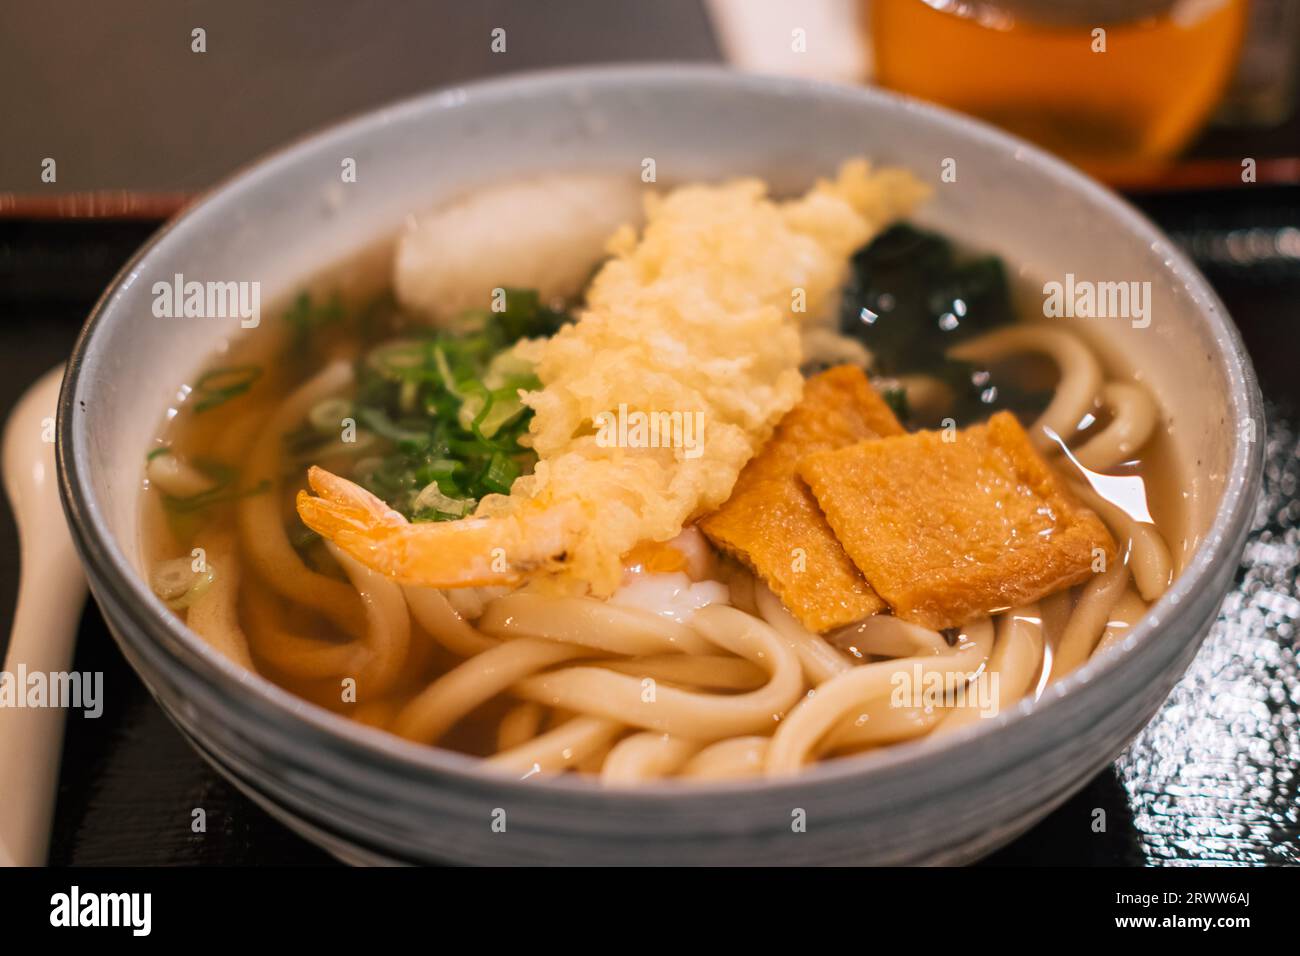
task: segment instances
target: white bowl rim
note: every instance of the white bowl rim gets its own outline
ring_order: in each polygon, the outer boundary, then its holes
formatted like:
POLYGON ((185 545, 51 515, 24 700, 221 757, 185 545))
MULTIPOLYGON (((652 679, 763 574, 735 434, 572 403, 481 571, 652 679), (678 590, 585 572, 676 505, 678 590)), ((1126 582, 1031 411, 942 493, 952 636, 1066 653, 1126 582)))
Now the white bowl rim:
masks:
POLYGON ((182 668, 230 698, 254 692, 286 721, 301 721, 345 746, 372 751, 413 768, 461 777, 507 790, 597 793, 608 799, 677 799, 807 787, 944 757, 978 739, 1088 693, 1088 686, 1160 643, 1151 638, 1157 628, 1172 628, 1193 609, 1192 596, 1216 566, 1235 559, 1251 520, 1263 470, 1264 408, 1253 366, 1226 308, 1195 266, 1149 219, 1112 191, 1051 154, 976 119, 886 91, 804 79, 739 73, 721 66, 677 63, 636 63, 547 69, 438 88, 343 120, 303 136, 241 167, 164 225, 122 267, 96 303, 72 350, 59 399, 56 441, 61 495, 74 540, 93 580, 107 587, 130 625, 157 643, 161 637, 180 651, 182 668), (100 514, 92 486, 78 466, 75 403, 79 396, 86 356, 95 344, 96 330, 113 319, 115 294, 146 258, 186 220, 252 180, 332 142, 349 140, 372 128, 431 111, 458 108, 474 100, 510 97, 521 90, 563 93, 581 85, 685 86, 692 83, 774 95, 813 95, 913 113, 969 139, 1005 149, 1065 189, 1081 193, 1162 252, 1170 272, 1182 282, 1212 333, 1227 374, 1230 408, 1235 422, 1253 421, 1258 441, 1242 441, 1240 428, 1234 429, 1228 474, 1214 520, 1177 580, 1116 649, 1093 658, 1034 701, 1026 699, 1009 711, 937 740, 926 737, 852 757, 822 762, 789 777, 694 783, 658 782, 631 789, 610 789, 575 775, 541 776, 524 782, 484 767, 478 757, 406 741, 313 705, 259 675, 244 671, 193 633, 159 601, 122 552, 100 514))

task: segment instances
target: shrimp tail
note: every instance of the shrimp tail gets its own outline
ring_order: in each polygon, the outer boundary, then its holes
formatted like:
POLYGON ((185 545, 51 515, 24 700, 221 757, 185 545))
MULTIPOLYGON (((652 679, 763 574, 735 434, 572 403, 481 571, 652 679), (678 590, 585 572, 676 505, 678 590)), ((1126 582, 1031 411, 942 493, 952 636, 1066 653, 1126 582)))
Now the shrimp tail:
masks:
POLYGON ((395 531, 408 524, 405 518, 374 495, 352 482, 335 475, 317 466, 311 466, 308 471, 308 484, 321 497, 313 497, 304 491, 298 493, 297 509, 301 518, 312 530, 337 543, 339 538, 351 535, 378 536, 384 528, 395 531))
POLYGON ((458 521, 413 523, 358 485, 314 466, 308 471, 308 482, 317 497, 300 490, 295 503, 303 523, 367 566, 403 584, 440 588, 475 587, 517 584, 527 572, 563 558, 575 527, 570 508, 542 509, 531 501, 525 505, 532 520, 524 520, 525 514, 465 518, 458 521))

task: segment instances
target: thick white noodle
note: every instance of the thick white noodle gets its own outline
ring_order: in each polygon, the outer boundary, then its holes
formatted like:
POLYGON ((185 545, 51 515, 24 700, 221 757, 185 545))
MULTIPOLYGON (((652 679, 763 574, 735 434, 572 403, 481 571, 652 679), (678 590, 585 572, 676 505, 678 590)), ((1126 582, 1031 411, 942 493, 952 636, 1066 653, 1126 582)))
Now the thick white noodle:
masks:
POLYGON ((1135 520, 1122 509, 1105 499, 1089 486, 1081 482, 1071 480, 1070 486, 1074 493, 1099 515, 1118 540, 1140 594, 1149 602, 1153 602, 1161 596, 1172 582, 1173 570, 1171 554, 1163 536, 1154 524, 1135 520))
POLYGON ((1097 654, 1117 644, 1123 640, 1146 612, 1148 606, 1132 588, 1126 590, 1110 612, 1105 630, 1093 654, 1097 654))
POLYGON ((1044 640, 1040 609, 1036 603, 1009 610, 999 618, 994 649, 986 667, 966 689, 964 706, 954 706, 934 730, 937 734, 965 727, 985 717, 994 716, 1007 710, 1028 693, 1044 659, 1044 640))
POLYGON ((809 682, 814 685, 820 684, 834 676, 848 670, 852 665, 839 651, 820 636, 804 628, 782 604, 765 584, 756 581, 755 588, 756 604, 762 616, 784 639, 798 657, 809 682))
MULTIPOLYGON (((239 588, 239 561, 233 538, 206 543, 218 578, 189 611, 191 626, 224 653, 251 668, 252 656, 302 681, 355 676, 361 696, 353 716, 415 741, 431 745, 486 702, 514 698, 495 726, 496 752, 486 763, 525 776, 569 770, 599 774, 603 785, 628 786, 656 778, 723 779, 792 773, 811 761, 968 726, 987 711, 1000 713, 1122 639, 1173 577, 1169 549, 1154 525, 1134 520, 1087 485, 1070 483, 1116 534, 1126 559, 1084 584, 1077 599, 1069 590, 965 627, 954 646, 941 633, 880 614, 825 636, 806 630, 759 579, 738 565, 727 564, 731 605, 709 605, 683 623, 647 610, 584 598, 495 589, 434 590, 400 586, 329 546, 353 586, 311 570, 293 549, 278 513, 281 439, 321 399, 342 391, 351 381, 351 367, 340 361, 292 393, 250 444, 251 473, 275 472, 276 490, 239 502, 240 542, 254 575, 287 599, 322 613, 353 639, 342 643, 290 634, 280 599, 261 586, 239 588), (462 661, 410 697, 393 692, 412 653, 411 621, 462 661), (897 700, 899 682, 924 684, 897 700), (931 700, 932 677, 946 690, 931 700)), ((951 350, 954 358, 989 363, 1030 351, 1050 356, 1061 371, 1055 395, 1030 433, 1040 449, 1069 441, 1099 400, 1110 410, 1108 424, 1070 455, 1088 472, 1108 469, 1140 452, 1159 424, 1159 407, 1139 384, 1104 381, 1099 361, 1075 334, 1044 326, 1016 326, 995 331, 951 350)), ((415 644, 420 653, 435 651, 428 641, 415 644)))
POLYGON ((468 659, 436 679, 402 708, 393 725, 393 732, 405 738, 432 744, 458 721, 480 705, 503 692, 519 679, 550 666, 591 654, 591 649, 569 644, 522 638, 506 642, 468 659))
POLYGON ((319 611, 352 636, 360 637, 365 633, 366 623, 356 595, 347 584, 312 570, 305 564, 290 541, 281 510, 282 484, 281 450, 285 433, 299 425, 314 405, 346 389, 354 379, 350 362, 340 360, 329 365, 297 389, 279 405, 253 444, 244 476, 249 485, 265 480, 271 485, 266 492, 246 496, 239 501, 237 513, 241 544, 252 573, 286 598, 319 611))
POLYGON ((772 726, 797 700, 804 688, 799 660, 783 639, 765 622, 725 605, 711 605, 695 613, 691 624, 710 641, 763 667, 771 677, 763 687, 747 693, 730 695, 700 693, 659 685, 597 667, 570 667, 518 681, 511 691, 517 696, 543 704, 601 716, 629 725, 704 741, 759 732, 772 726))
POLYGON ((904 657, 908 656, 949 654, 951 648, 940 632, 919 625, 903 621, 889 614, 877 614, 829 634, 826 641, 837 647, 848 649, 860 656, 904 657))
POLYGON ((522 745, 535 738, 540 733, 545 712, 541 706, 531 702, 522 702, 512 707, 502 718, 498 727, 497 740, 497 752, 506 751, 522 745))
POLYGON ((606 749, 624 728, 617 722, 597 717, 578 716, 517 747, 486 758, 485 762, 488 766, 529 776, 535 773, 555 773, 577 765, 592 755, 606 749))
POLYGON ((768 737, 748 735, 725 739, 709 745, 685 763, 679 773, 679 777, 704 780, 732 779, 758 776, 762 774, 770 741, 768 737))
POLYGON ((195 546, 203 549, 206 563, 214 576, 208 588, 188 609, 186 619, 187 626, 219 651, 235 663, 250 670, 254 669, 249 649, 249 642, 239 623, 238 606, 240 568, 233 534, 222 532, 205 532, 196 537, 195 546))
POLYGON ((356 673, 342 675, 355 677, 357 684, 357 700, 368 700, 386 693, 401 675, 410 647, 410 615, 401 587, 388 578, 353 559, 331 543, 330 552, 343 568, 361 600, 367 623, 365 638, 361 644, 356 673))
POLYGON ((1093 471, 1106 472, 1121 463, 1130 460, 1149 440, 1157 424, 1159 412, 1156 403, 1142 386, 1126 382, 1108 382, 1102 387, 1100 399, 1110 412, 1110 421, 1101 431, 1072 452, 1072 456, 1084 467, 1093 471))
POLYGON ((670 654, 645 656, 601 662, 600 666, 644 680, 648 678, 654 681, 709 690, 750 691, 762 686, 767 680, 767 672, 746 658, 717 654, 695 655, 670 654))
POLYGON ((1108 621, 1111 610, 1119 600, 1128 584, 1130 571, 1123 563, 1116 562, 1103 573, 1096 575, 1085 584, 1054 653, 1051 681, 1059 680, 1083 664, 1091 655, 1108 621))
POLYGON ((459 613, 442 590, 407 586, 403 589, 413 617, 424 631, 457 656, 469 657, 497 646, 500 641, 482 634, 459 613))
MULTIPOLYGON (((768 754, 766 772, 770 775, 790 774, 801 768, 826 734, 851 712, 876 698, 889 697, 896 684, 895 675, 901 675, 903 681, 929 681, 931 674, 941 675, 945 684, 972 679, 987 660, 993 645, 993 624, 987 618, 966 626, 959 638, 956 652, 950 655, 905 658, 863 665, 852 669, 821 685, 788 714, 778 727, 768 754)), ((913 689, 918 696, 924 688, 918 687, 913 689)))
POLYGON ((477 622, 478 628, 485 633, 505 638, 529 637, 584 645, 618 654, 645 655, 673 652, 699 654, 717 650, 689 627, 652 612, 581 597, 552 597, 519 591, 492 601, 477 622))
POLYGON ((673 774, 704 745, 700 742, 665 734, 642 732, 627 737, 616 743, 606 756, 600 771, 601 780, 604 785, 625 786, 673 774))

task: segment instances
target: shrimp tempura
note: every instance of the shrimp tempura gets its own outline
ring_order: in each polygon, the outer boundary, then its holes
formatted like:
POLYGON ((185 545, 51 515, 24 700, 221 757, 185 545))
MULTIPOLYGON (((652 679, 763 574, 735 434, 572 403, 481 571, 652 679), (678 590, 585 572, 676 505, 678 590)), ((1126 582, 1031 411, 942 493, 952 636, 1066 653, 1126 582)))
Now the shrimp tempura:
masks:
POLYGON ((312 468, 311 485, 321 497, 299 494, 298 511, 305 523, 365 564, 404 583, 443 588, 515 583, 529 579, 573 592, 608 596, 621 582, 624 555, 641 542, 671 540, 686 524, 725 502, 742 467, 768 441, 776 423, 801 397, 799 319, 826 317, 835 307, 850 254, 922 197, 926 190, 903 170, 872 171, 858 159, 799 199, 780 203, 767 198, 765 184, 756 179, 684 187, 646 201, 646 224, 639 240, 628 226, 610 240, 611 257, 597 273, 577 321, 549 339, 520 343, 516 352, 535 363, 542 387, 523 398, 536 411, 529 430, 539 460, 532 474, 516 480, 509 495, 486 496, 471 519, 413 525, 372 496, 337 476, 312 468), (603 428, 614 416, 632 420, 638 412, 661 422, 700 422, 696 443, 664 441, 664 431, 603 428))

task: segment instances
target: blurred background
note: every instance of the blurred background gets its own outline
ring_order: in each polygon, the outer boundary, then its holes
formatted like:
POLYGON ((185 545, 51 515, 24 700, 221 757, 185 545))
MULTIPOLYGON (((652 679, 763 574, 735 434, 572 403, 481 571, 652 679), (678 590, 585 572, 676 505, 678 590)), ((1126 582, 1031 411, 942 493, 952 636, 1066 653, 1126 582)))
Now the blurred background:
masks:
MULTIPOLYGON (((64 358, 96 297, 139 244, 197 194, 260 154, 334 120, 434 88, 517 71, 602 62, 664 60, 726 63, 737 69, 878 85, 976 115, 1047 147, 1123 191, 1192 255, 1228 303, 1260 371, 1271 417, 1267 493, 1238 583, 1203 653, 1160 717, 1112 769, 992 863, 1300 863, 1300 676, 1294 640, 1300 515, 1294 410, 1300 395, 1293 304, 1300 293, 1300 118, 1295 107, 1300 13, 1298 0, 354 0, 5 0, 0 9, 0 408, 5 413, 29 383, 64 358), (1103 835, 1087 826, 1097 806, 1116 823, 1103 835), (1182 734, 1188 712, 1200 715, 1197 735, 1182 734)), ((82 624, 76 669, 104 671, 115 698, 100 721, 69 721, 51 860, 56 863, 324 862, 324 856, 271 822, 206 768, 172 729, 120 658, 92 604, 82 624), (188 832, 189 807, 208 808, 209 833, 188 832)), ((6 634, 18 577, 12 518, 0 504, 0 637, 6 634)))
POLYGON ((0 7, 0 108, 6 147, 0 154, 0 192, 36 199, 78 192, 123 190, 174 195, 201 190, 254 156, 328 122, 429 88, 504 73, 561 65, 626 60, 728 61, 743 69, 880 85, 976 115, 1042 144, 1116 183, 1133 187, 1183 182, 1195 167, 1201 180, 1239 177, 1242 147, 1249 144, 1271 179, 1296 175, 1275 161, 1300 156, 1300 128, 1293 122, 1300 6, 1291 0, 627 0, 394 0, 373 4, 334 0, 224 0, 134 0, 124 5, 81 0, 11 1, 0 7), (45 158, 57 160, 57 181, 42 175, 45 158), (505 30, 504 49, 491 48, 495 29, 505 30))

